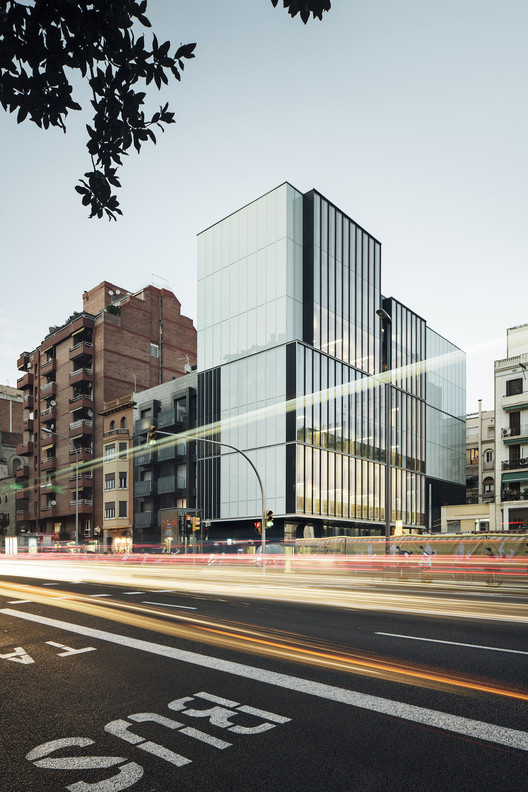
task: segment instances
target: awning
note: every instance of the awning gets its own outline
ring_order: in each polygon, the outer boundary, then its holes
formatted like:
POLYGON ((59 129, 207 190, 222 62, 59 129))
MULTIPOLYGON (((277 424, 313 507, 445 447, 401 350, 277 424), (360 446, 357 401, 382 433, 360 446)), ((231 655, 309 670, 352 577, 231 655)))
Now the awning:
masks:
POLYGON ((508 412, 509 411, 516 411, 528 408, 528 402, 522 402, 524 403, 520 403, 509 405, 503 405, 503 407, 504 411, 508 412))
POLYGON ((51 443, 47 445, 41 447, 41 450, 44 451, 54 447, 55 443, 51 443))
POLYGON ((520 482, 524 482, 528 483, 528 470, 524 471, 508 473, 502 473, 502 482, 505 483, 520 482))

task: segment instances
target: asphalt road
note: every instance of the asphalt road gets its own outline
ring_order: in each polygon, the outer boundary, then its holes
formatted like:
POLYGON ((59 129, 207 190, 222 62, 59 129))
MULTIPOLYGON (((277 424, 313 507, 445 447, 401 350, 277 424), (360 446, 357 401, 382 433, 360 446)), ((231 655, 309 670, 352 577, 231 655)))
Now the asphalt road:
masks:
POLYGON ((252 585, 237 585, 229 575, 193 586, 192 578, 182 590, 142 573, 140 586, 85 581, 86 575, 53 576, 51 567, 43 578, 3 575, 0 581, 1 792, 111 792, 130 788, 138 792, 169 792, 173 790, 297 792, 377 791, 516 792, 526 789, 528 776, 528 605, 521 592, 445 591, 363 584, 344 590, 340 583, 295 581, 290 600, 271 576, 252 585))

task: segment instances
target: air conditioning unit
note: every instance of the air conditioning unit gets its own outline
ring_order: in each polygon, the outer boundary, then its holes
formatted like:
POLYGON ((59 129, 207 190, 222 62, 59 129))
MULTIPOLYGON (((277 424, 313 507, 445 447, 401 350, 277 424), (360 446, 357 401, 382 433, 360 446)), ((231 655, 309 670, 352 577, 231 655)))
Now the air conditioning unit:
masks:
POLYGON ((503 428, 502 431, 502 436, 505 437, 510 436, 511 430, 507 428, 503 428))
POLYGON ((91 529, 89 528, 84 528, 84 536, 90 536, 91 534, 91 529))

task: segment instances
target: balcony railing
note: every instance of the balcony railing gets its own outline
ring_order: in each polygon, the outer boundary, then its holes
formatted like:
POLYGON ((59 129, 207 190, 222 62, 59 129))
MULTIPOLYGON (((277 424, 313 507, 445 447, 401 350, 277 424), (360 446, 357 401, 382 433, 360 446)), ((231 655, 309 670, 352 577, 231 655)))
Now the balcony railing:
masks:
POLYGON ((103 433, 103 437, 109 437, 109 436, 121 434, 122 435, 126 435, 130 434, 128 428, 114 428, 103 433))
MULTIPOLYGON (((77 394, 69 399, 69 403, 72 404, 76 403, 80 401, 85 401, 90 403, 89 407, 93 401, 91 394, 82 394, 77 394)), ((79 409, 82 405, 76 405, 75 409, 79 409)))
POLYGON ((156 494, 157 488, 157 481, 147 480, 149 481, 139 481, 134 484, 134 496, 139 497, 144 497, 156 494))
POLYGON ((34 450, 33 442, 28 442, 22 443, 17 444, 16 451, 17 455, 22 456, 33 455, 33 448, 34 450))
POLYGON ((41 471, 52 470, 56 469, 56 456, 48 457, 41 460, 41 471))
POLYGON ((91 429, 93 426, 93 421, 89 419, 80 419, 69 424, 69 429, 74 430, 87 428, 91 429))
POLYGON ((503 428, 501 433, 503 438, 516 437, 524 436, 528 436, 528 424, 516 427, 503 428))
POLYGON ((152 527, 157 526, 158 512, 156 511, 143 511, 135 514, 134 519, 134 523, 136 527, 152 527))
POLYGON ((507 460, 502 462, 502 470, 513 470, 520 469, 528 467, 528 458, 522 458, 514 460, 507 460))
POLYGON ((54 392, 54 390, 56 387, 56 383, 55 381, 51 381, 41 386, 40 391, 42 397, 45 393, 49 397, 50 393, 54 392))
POLYGON ((23 376, 17 379, 17 389, 22 390, 26 388, 33 387, 34 381, 34 376, 33 372, 26 372, 23 376))

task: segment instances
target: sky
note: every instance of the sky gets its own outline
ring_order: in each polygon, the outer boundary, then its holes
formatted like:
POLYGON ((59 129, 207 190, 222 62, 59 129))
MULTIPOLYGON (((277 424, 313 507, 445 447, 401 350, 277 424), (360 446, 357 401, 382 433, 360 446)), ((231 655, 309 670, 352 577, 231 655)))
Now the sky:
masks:
POLYGON ((506 328, 528 323, 527 173, 528 105, 526 100, 528 5, 525 0, 448 0, 430 4, 419 0, 332 0, 331 12, 305 26, 268 0, 149 0, 147 14, 160 42, 197 43, 195 60, 186 61, 181 83, 173 80, 163 92, 150 91, 147 108, 153 111, 168 100, 177 122, 138 155, 131 152, 120 172, 119 198, 124 215, 117 223, 89 218, 73 187, 90 167, 84 125, 90 121, 87 89, 79 84, 73 94, 85 109, 68 115, 66 135, 55 129, 44 131, 0 110, 1 167, 0 172, 0 258, 2 265, 0 312, 0 384, 16 385, 19 353, 36 348, 52 325, 60 324, 75 310, 82 310, 82 293, 105 279, 133 292, 150 283, 172 289, 182 304, 182 313, 196 321, 196 234, 286 180, 302 192, 315 188, 382 243, 382 293, 396 298, 425 318, 431 327, 467 352, 467 412, 493 408, 493 361, 506 357, 506 328))

